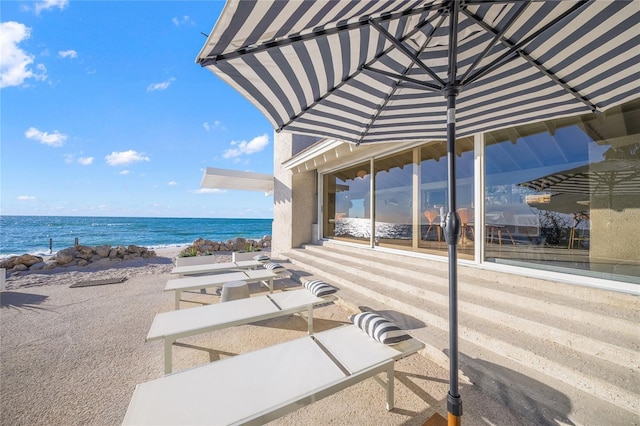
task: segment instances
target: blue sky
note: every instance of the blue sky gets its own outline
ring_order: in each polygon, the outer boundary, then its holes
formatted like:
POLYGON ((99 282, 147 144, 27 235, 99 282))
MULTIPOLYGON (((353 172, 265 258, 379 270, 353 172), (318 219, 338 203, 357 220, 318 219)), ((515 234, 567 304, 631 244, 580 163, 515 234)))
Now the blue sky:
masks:
POLYGON ((3 1, 0 5, 0 103, 1 215, 39 215, 273 218, 273 198, 262 193, 239 191, 201 190, 200 184, 205 166, 273 174, 273 129, 259 111, 215 75, 195 63, 195 59, 217 19, 224 5, 222 1, 3 1))

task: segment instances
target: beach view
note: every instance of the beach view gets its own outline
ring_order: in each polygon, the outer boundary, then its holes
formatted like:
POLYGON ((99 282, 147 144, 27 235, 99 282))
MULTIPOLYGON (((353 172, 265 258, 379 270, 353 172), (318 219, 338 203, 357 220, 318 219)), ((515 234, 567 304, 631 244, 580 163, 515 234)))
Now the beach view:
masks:
POLYGON ((565 0, 279 1, 131 1, 19 0, 2 3, 0 30, 0 164, 0 425, 338 425, 441 426, 640 425, 640 125, 640 1, 565 0))

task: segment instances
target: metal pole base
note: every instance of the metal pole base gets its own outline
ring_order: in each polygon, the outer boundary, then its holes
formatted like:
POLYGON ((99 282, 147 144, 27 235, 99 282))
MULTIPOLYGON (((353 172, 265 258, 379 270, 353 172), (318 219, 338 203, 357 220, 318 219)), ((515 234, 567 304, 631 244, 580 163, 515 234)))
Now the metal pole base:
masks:
POLYGON ((460 395, 454 396, 448 393, 447 398, 448 422, 448 426, 461 426, 462 406, 462 401, 460 395))

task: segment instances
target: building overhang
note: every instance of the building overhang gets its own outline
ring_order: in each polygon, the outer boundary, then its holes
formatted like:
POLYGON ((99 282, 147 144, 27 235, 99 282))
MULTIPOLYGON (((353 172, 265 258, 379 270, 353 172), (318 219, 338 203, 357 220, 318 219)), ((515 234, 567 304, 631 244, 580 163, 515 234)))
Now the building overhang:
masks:
POLYGON ((282 163, 283 168, 290 171, 295 174, 313 170, 317 170, 322 172, 333 167, 343 166, 347 163, 364 159, 390 152, 406 148, 416 144, 415 142, 409 143, 382 143, 359 145, 333 139, 325 139, 316 143, 282 163))
POLYGON ((203 176, 201 183, 201 188, 239 190, 256 191, 265 192, 265 195, 273 195, 274 181, 273 175, 239 171, 235 170, 207 167, 203 176))

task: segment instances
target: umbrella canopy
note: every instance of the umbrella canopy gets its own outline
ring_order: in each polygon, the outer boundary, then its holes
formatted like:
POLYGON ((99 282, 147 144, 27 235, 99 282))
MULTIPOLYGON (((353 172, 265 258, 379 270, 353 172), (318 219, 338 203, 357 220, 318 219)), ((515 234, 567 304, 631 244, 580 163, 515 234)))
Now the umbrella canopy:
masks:
POLYGON ((352 142, 371 142, 446 139, 446 101, 442 92, 448 84, 457 86, 461 92, 457 104, 457 136, 463 136, 524 123, 606 109, 638 96, 640 85, 638 14, 640 7, 637 1, 459 1, 457 48, 457 61, 451 65, 449 58, 449 19, 452 2, 447 0, 423 0, 419 1, 274 1, 229 1, 196 60, 240 92, 265 114, 275 129, 331 137, 352 142), (454 83, 448 79, 452 65, 456 70, 454 83))
POLYGON ((628 159, 630 160, 615 159, 617 160, 606 160, 551 174, 526 182, 518 185, 530 188, 536 191, 544 191, 556 193, 591 195, 605 195, 640 196, 640 160, 628 159))
POLYGON ((450 387, 448 399, 449 424, 459 424, 462 408, 458 387, 457 314, 457 246, 461 223, 456 213, 455 162, 455 139, 459 137, 535 121, 604 110, 640 96, 639 2, 633 1, 416 0, 394 1, 233 1, 228 2, 196 60, 231 85, 262 111, 277 131, 326 136, 358 144, 379 142, 447 140, 448 180, 448 209, 443 226, 449 254, 450 387))

